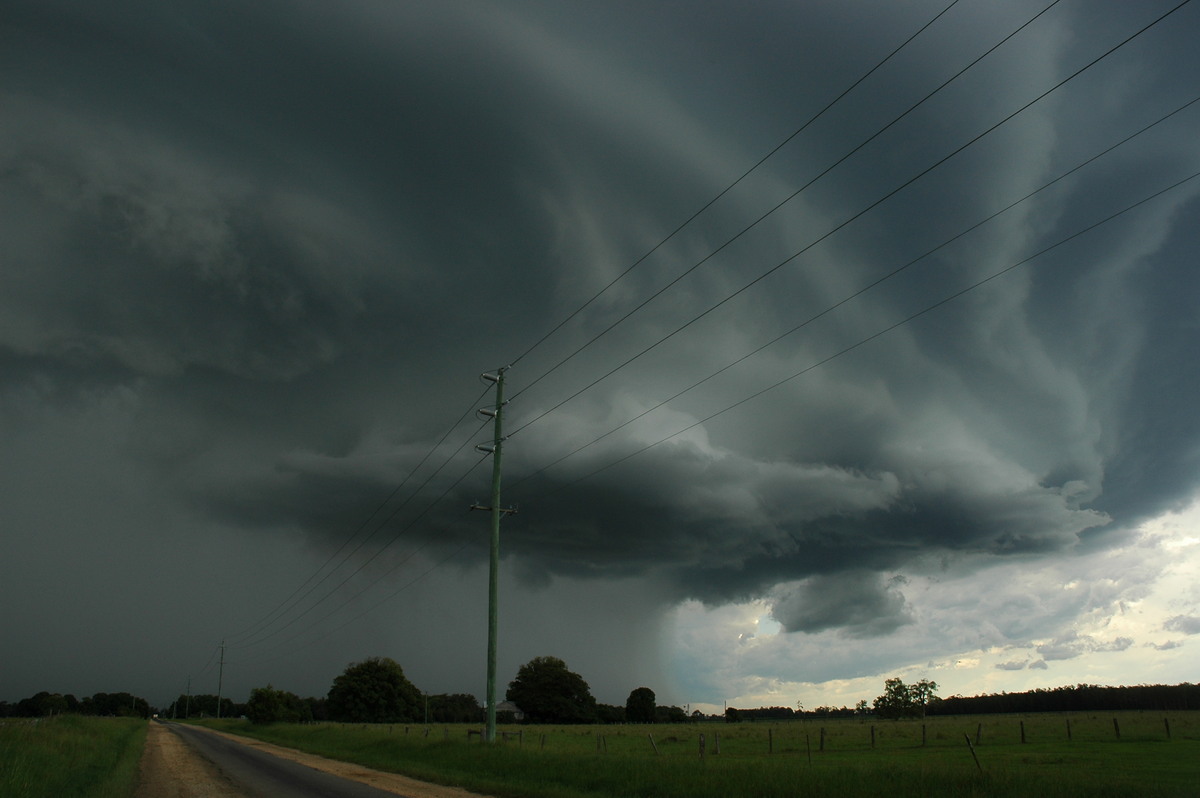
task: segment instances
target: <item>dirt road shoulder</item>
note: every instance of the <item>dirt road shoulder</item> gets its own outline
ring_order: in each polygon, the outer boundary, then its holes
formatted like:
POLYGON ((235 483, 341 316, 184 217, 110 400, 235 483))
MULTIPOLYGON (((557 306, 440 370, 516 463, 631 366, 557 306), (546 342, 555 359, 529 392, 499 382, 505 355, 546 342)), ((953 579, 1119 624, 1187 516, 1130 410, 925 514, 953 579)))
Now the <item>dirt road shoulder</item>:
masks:
MULTIPOLYGON (((141 783, 134 798, 243 798, 243 794, 213 765, 161 724, 152 722, 142 760, 141 783)), ((462 789, 432 784, 399 775, 305 753, 233 734, 204 730, 259 750, 321 771, 410 798, 486 798, 462 789)))

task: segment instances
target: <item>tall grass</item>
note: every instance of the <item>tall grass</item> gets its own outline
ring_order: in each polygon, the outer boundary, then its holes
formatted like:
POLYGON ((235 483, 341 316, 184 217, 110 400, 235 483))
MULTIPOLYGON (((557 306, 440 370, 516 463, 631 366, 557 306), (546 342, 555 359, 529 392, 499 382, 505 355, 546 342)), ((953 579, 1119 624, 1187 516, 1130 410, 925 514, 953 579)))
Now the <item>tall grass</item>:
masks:
POLYGON ((1072 716, 1071 740, 1066 739, 1066 715, 960 717, 894 722, 853 719, 780 723, 696 724, 665 726, 506 727, 524 734, 486 747, 463 726, 364 726, 329 724, 256 727, 233 721, 222 723, 224 729, 335 758, 507 798, 598 798, 602 796, 637 796, 671 798, 715 798, 727 796, 931 796, 1049 796, 1053 798, 1113 796, 1195 796, 1200 779, 1200 713, 1170 713, 1171 740, 1167 739, 1163 713, 1120 713, 1120 741, 1109 714, 1072 716), (978 738, 978 769, 965 740, 978 738), (1025 723, 1026 743, 1020 743, 1020 724, 1025 723), (701 734, 705 739, 705 757, 699 757, 701 734), (822 728, 826 749, 819 749, 822 728))
POLYGON ((147 731, 147 721, 130 718, 101 718, 66 715, 45 719, 0 719, 0 796, 7 798, 128 798, 136 787, 139 763, 147 731))

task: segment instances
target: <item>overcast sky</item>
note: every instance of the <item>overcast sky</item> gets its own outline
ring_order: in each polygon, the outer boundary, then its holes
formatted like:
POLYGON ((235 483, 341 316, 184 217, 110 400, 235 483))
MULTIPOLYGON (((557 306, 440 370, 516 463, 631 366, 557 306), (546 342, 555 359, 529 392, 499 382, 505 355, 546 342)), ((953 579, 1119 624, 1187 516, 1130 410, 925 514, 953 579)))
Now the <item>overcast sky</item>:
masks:
POLYGON ((224 639, 223 693, 241 701, 263 684, 320 696, 346 665, 373 655, 394 657, 422 691, 484 694, 488 516, 467 507, 489 501, 491 427, 473 411, 495 400, 479 373, 507 366, 502 504, 520 510, 503 521, 499 676, 503 687, 532 656, 560 656, 611 704, 644 684, 664 702, 696 707, 848 704, 880 694, 885 677, 934 678, 951 695, 1056 685, 1194 682, 1200 619, 1200 416, 1197 412, 1200 172, 1200 6, 1172 1, 647 2, 139 1, 108 3, 7 0, 0 22, 0 697, 127 690, 162 705, 184 690, 216 692, 224 639))

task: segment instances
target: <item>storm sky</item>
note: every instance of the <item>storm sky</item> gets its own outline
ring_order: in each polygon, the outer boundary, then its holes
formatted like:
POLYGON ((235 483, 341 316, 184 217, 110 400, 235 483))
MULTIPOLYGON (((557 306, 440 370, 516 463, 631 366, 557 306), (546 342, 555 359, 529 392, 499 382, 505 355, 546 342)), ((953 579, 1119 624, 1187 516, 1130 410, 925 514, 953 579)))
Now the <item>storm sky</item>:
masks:
POLYGON ((504 368, 503 519, 499 676, 504 684, 534 655, 560 656, 610 704, 642 685, 680 706, 849 704, 880 694, 885 677, 935 678, 949 695, 1071 684, 1193 682, 1200 617, 1200 481, 1198 212, 1200 208, 1200 6, 1187 2, 916 0, 905 2, 397 2, 393 0, 103 3, 9 0, 0 14, 0 413, 0 697, 127 690, 162 705, 187 688, 244 699, 255 685, 320 696, 346 665, 370 656, 392 656, 422 691, 484 694, 488 515, 467 508, 490 502, 492 426, 474 411, 496 401, 481 373, 504 368))

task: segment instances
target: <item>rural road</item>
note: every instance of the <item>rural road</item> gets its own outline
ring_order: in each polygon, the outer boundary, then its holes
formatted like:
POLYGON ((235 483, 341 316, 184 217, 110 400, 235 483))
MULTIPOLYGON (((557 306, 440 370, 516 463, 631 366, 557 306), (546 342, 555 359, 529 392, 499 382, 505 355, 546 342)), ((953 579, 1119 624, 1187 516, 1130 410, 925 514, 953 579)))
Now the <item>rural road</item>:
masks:
POLYGON ((136 798, 311 798, 394 798, 399 795, 409 798, 467 798, 472 795, 460 789, 430 784, 349 764, 321 758, 187 725, 161 722, 152 724, 148 741, 148 755, 143 758, 141 787, 136 798))

